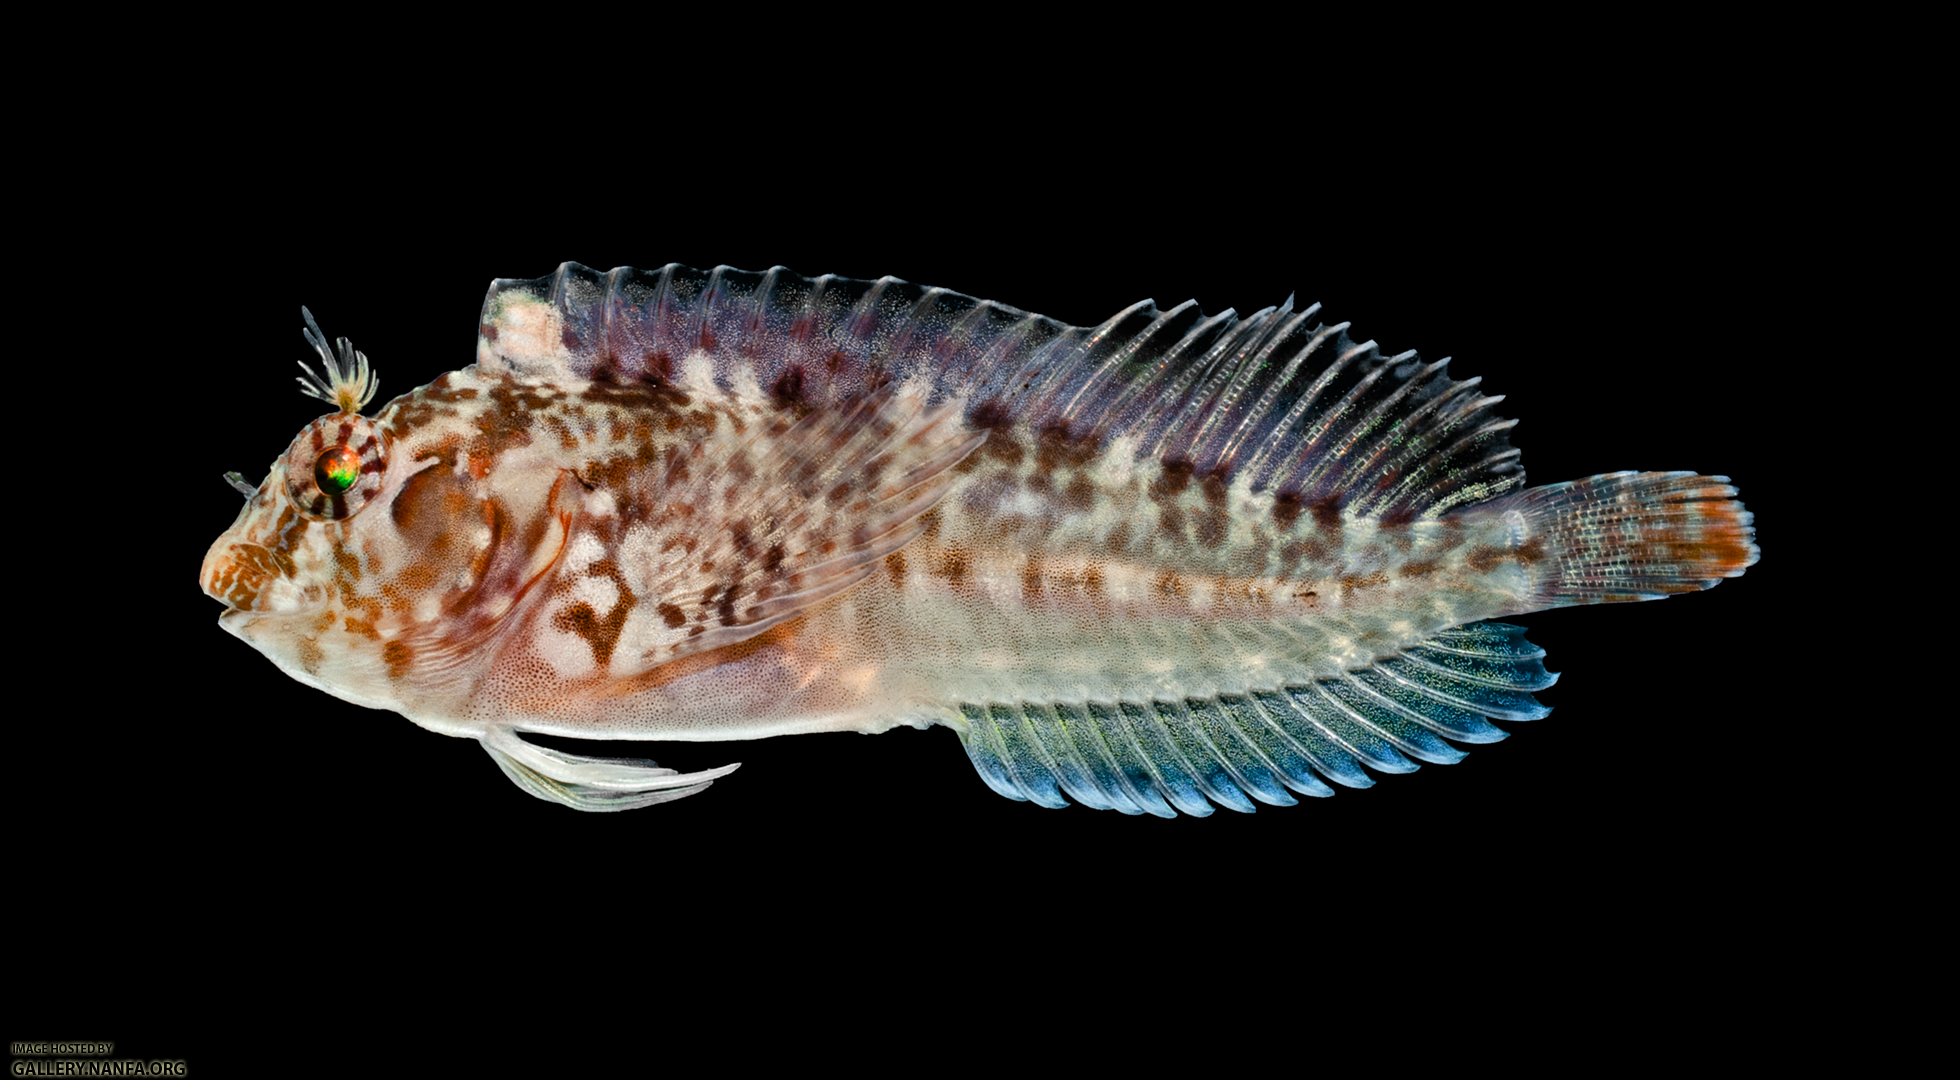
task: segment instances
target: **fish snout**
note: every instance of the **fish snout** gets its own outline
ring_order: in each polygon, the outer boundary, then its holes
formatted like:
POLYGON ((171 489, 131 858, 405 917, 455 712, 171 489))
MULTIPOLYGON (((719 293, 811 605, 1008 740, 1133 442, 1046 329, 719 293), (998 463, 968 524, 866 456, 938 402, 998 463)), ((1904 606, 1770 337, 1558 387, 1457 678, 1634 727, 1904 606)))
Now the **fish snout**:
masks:
POLYGON ((200 571, 200 585, 206 594, 235 610, 272 613, 297 611, 303 604, 304 592, 295 579, 295 565, 289 556, 258 544, 221 538, 207 553, 200 571))

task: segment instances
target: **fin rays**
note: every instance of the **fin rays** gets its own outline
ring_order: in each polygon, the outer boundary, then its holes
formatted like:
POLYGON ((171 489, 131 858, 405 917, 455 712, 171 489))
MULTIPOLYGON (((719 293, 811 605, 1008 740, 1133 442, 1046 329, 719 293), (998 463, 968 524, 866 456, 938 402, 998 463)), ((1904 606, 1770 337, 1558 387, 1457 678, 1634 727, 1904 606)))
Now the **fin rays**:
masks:
POLYGON ((1421 763, 1449 764, 1466 756, 1448 740, 1472 744, 1494 742, 1506 736, 1484 716, 1526 721, 1548 714, 1530 695, 1557 680, 1541 666, 1543 652, 1523 639, 1524 628, 1498 623, 1479 623, 1450 630, 1372 668, 1305 685, 1183 701, 964 704, 962 740, 984 782, 1008 798, 1056 808, 1074 802, 1129 814, 1207 816, 1218 806, 1250 813, 1256 804, 1293 805, 1293 792, 1320 798, 1334 793, 1327 782, 1358 789, 1375 783, 1366 770, 1389 773, 1413 772, 1421 763))
POLYGON ((499 729, 482 736, 481 744, 509 779, 528 794, 582 811, 607 812, 626 810, 673 800, 704 791, 715 780, 734 771, 739 763, 687 775, 657 765, 652 760, 599 758, 575 755, 528 742, 511 731, 499 729))
POLYGON ((606 273, 568 262, 545 279, 494 281, 483 310, 478 363, 516 373, 624 381, 670 379, 687 358, 706 355, 716 383, 725 389, 749 380, 787 406, 810 410, 858 400, 893 381, 923 380, 934 404, 958 398, 969 423, 986 428, 1009 422, 1029 433, 1058 432, 1100 446, 1126 435, 1140 455, 1228 481, 1247 473, 1250 489, 1392 518, 1427 516, 1511 491, 1524 481, 1504 423, 1488 412, 1501 398, 1478 395, 1476 380, 1453 381, 1444 361, 1423 365, 1412 351, 1384 357, 1373 342, 1352 342, 1345 323, 1322 325, 1317 304, 1295 313, 1291 300, 1242 319, 1230 310, 1207 317, 1189 300, 1162 312, 1150 300, 1131 306, 1096 327, 1074 327, 1011 307, 897 279, 806 278, 778 266, 760 274, 721 266, 707 272, 673 264, 653 272, 622 267, 606 273))

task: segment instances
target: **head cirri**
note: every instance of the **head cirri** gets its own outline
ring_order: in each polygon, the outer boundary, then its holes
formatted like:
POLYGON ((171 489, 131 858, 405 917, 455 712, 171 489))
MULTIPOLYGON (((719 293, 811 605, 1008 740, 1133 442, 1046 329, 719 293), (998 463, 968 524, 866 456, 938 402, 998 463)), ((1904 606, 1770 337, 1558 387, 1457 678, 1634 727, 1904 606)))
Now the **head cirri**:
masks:
POLYGON ((364 512, 403 477, 389 472, 391 438, 384 425, 361 414, 378 386, 366 358, 341 337, 336 358, 309 312, 302 308, 305 339, 320 355, 324 377, 302 365, 301 391, 336 408, 303 428, 255 490, 234 472, 225 478, 247 498, 237 521, 208 549, 199 574, 203 592, 227 606, 220 625, 266 652, 284 669, 303 681, 354 699, 331 684, 340 680, 323 678, 324 668, 345 666, 349 658, 333 656, 323 632, 327 627, 359 621, 363 613, 347 585, 361 575, 364 512))

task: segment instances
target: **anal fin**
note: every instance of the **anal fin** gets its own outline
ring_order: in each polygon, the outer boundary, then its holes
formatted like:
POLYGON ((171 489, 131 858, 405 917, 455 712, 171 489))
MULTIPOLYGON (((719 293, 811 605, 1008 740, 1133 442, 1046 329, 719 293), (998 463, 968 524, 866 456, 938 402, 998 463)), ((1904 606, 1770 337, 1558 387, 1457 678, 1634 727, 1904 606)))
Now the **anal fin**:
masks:
POLYGON ((1371 668, 1316 682, 1255 692, 1180 701, 963 704, 963 743, 982 780, 1005 797, 1057 808, 1073 801, 1129 814, 1208 816, 1213 804, 1250 813, 1257 802, 1291 806, 1295 793, 1324 798, 1334 792, 1327 782, 1357 788, 1374 784, 1366 769, 1391 773, 1414 771, 1422 763, 1449 764, 1466 756, 1450 742, 1489 743, 1505 737, 1485 716, 1524 721, 1549 714, 1530 694, 1557 681, 1540 662, 1544 653, 1523 640, 1524 628, 1496 622, 1456 627, 1371 668))

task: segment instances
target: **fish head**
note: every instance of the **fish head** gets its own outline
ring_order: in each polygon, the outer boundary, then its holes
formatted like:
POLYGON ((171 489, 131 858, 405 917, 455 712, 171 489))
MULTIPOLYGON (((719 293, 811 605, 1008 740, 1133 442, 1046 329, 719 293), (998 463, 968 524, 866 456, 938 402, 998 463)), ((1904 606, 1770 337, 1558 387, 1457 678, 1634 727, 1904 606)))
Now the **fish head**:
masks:
POLYGON ((375 391, 365 360, 343 338, 337 364, 309 318, 309 339, 324 357, 328 379, 300 380, 309 394, 338 406, 302 429, 247 499, 237 518, 208 549, 200 570, 200 588, 225 606, 219 624, 302 682, 359 704, 408 712, 431 671, 447 672, 455 665, 433 662, 432 644, 442 643, 450 657, 466 652, 520 587, 512 579, 535 580, 537 549, 555 553, 563 531, 512 528, 504 503, 489 498, 468 472, 420 446, 427 438, 411 417, 430 413, 426 388, 392 403, 373 419, 359 413, 375 391))
POLYGON ((246 501, 234 523, 209 547, 199 571, 202 591, 226 606, 219 624, 264 653, 288 673, 331 692, 377 705, 370 694, 343 694, 340 687, 359 687, 376 681, 361 676, 363 669, 386 669, 379 642, 343 628, 374 629, 368 606, 361 603, 359 580, 400 549, 398 532, 387 519, 388 505, 413 474, 409 469, 390 470, 389 439, 375 422, 355 412, 337 412, 318 418, 301 430, 246 501))
POLYGON ((247 500, 235 521, 207 551, 199 576, 204 592, 227 606, 228 614, 301 616, 325 603, 334 574, 336 552, 358 542, 363 511, 385 494, 387 455, 382 433, 363 415, 338 413, 319 418, 302 430, 247 500))

